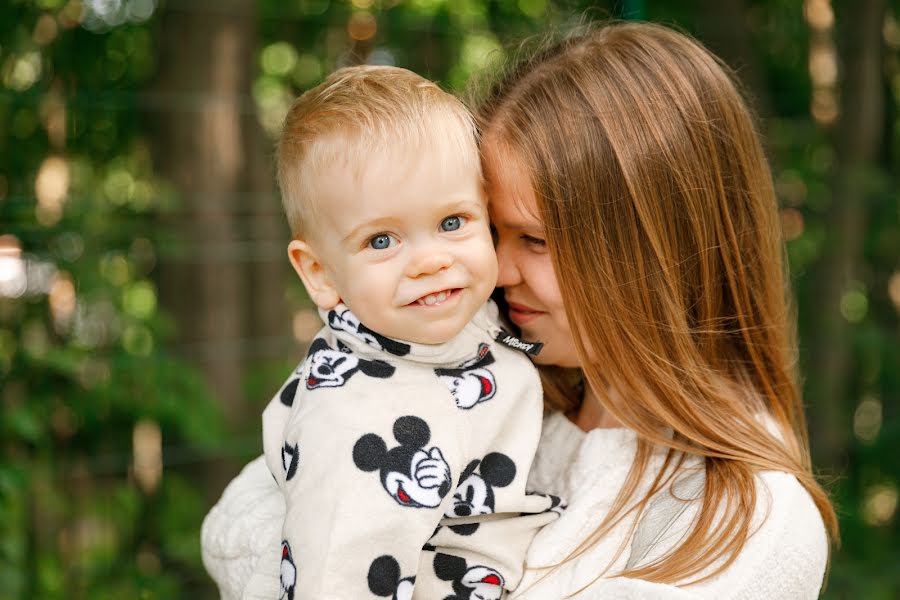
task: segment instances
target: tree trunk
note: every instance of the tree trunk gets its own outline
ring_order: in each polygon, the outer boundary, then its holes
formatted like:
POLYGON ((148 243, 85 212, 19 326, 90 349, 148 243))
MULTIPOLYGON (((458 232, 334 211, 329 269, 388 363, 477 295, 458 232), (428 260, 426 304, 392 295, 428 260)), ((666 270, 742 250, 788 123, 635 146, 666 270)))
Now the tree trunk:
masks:
POLYGON ((841 298, 859 274, 856 269, 862 258, 870 191, 871 174, 866 170, 877 161, 885 124, 885 108, 882 79, 883 53, 881 33, 885 14, 885 0, 863 0, 845 7, 845 13, 837 15, 842 80, 840 85, 841 111, 835 134, 837 164, 832 187, 833 195, 826 223, 827 235, 824 251, 814 272, 817 310, 811 317, 811 343, 806 346, 809 357, 805 374, 808 380, 812 443, 817 465, 840 469, 845 461, 850 439, 854 398, 848 398, 852 361, 852 329, 840 311, 841 298))
POLYGON ((252 104, 249 93, 256 47, 255 3, 251 0, 224 0, 218 4, 171 3, 162 19, 160 37, 161 57, 157 90, 171 100, 166 111, 156 115, 156 156, 159 173, 173 183, 180 203, 177 211, 164 225, 174 241, 161 251, 160 277, 161 297, 164 306, 176 319, 179 335, 179 346, 190 361, 199 366, 224 408, 229 424, 234 425, 241 421, 243 402, 241 391, 244 366, 242 350, 246 334, 245 319, 246 256, 241 223, 247 179, 246 139, 252 119, 252 104))
POLYGON ((764 118, 771 115, 772 105, 767 82, 758 58, 759 53, 754 47, 751 33, 747 26, 748 16, 747 4, 745 0, 705 0, 697 14, 700 29, 698 33, 700 38, 713 52, 724 60, 735 72, 749 96, 754 112, 764 118))
MULTIPOLYGON (((252 343, 245 354, 250 365, 256 362, 280 358, 300 359, 292 334, 292 327, 285 301, 284 290, 291 273, 287 256, 287 249, 290 233, 275 186, 273 146, 259 126, 255 114, 245 115, 247 131, 245 138, 247 160, 248 202, 246 209, 246 229, 247 245, 254 250, 246 263, 247 269, 245 296, 248 337, 252 343)), ((249 398, 251 407, 268 400, 268 398, 249 398)), ((283 382, 273 382, 276 387, 283 382)))

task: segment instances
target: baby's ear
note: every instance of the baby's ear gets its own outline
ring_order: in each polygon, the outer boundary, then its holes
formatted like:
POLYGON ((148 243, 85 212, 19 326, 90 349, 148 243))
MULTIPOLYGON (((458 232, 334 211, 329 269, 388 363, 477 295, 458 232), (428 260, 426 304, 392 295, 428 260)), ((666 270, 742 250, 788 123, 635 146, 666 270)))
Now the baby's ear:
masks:
POLYGON ((293 267, 302 281, 310 297, 317 306, 324 310, 331 310, 339 303, 340 297, 323 264, 312 246, 303 240, 295 239, 288 244, 288 256, 293 267))

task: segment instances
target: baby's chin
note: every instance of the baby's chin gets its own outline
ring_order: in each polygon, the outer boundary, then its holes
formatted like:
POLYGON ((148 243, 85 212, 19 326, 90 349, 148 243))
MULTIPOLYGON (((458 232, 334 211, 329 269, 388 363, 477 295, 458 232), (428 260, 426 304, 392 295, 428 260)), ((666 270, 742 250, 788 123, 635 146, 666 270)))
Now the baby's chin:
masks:
POLYGON ((429 345, 437 345, 445 343, 451 340, 461 332, 474 315, 472 315, 467 319, 453 319, 454 322, 423 323, 421 327, 408 328, 395 338, 397 339, 418 344, 429 345))

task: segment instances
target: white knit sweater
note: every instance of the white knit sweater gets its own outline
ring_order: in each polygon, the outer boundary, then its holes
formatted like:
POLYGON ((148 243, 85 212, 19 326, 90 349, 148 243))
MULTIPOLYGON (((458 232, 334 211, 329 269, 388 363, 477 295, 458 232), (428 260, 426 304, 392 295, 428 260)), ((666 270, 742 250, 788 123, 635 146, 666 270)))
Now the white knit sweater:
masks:
MULTIPOLYGON (((557 600, 571 596, 578 600, 611 599, 732 599, 799 600, 818 597, 829 550, 824 525, 809 495, 792 476, 775 471, 758 474, 758 496, 752 535, 735 562, 722 573, 699 584, 684 586, 664 585, 613 576, 628 559, 628 544, 603 577, 597 578, 615 556, 631 530, 632 523, 624 520, 585 553, 546 574, 536 569, 528 571, 511 600, 557 600)), ((540 531, 529 549, 527 560, 529 567, 554 564, 566 558, 601 522, 625 480, 636 451, 636 435, 628 429, 597 429, 584 433, 559 413, 546 418, 540 446, 530 478, 530 486, 564 496, 570 503, 563 516, 540 531)), ((248 465, 227 488, 204 522, 202 536, 204 565, 219 586, 223 600, 277 598, 278 581, 250 580, 258 559, 269 556, 278 545, 284 506, 282 496, 260 458, 248 465)), ((676 543, 690 526, 694 513, 685 511, 647 557, 654 558, 676 543)), ((663 460, 661 451, 652 457, 650 473, 663 460)))

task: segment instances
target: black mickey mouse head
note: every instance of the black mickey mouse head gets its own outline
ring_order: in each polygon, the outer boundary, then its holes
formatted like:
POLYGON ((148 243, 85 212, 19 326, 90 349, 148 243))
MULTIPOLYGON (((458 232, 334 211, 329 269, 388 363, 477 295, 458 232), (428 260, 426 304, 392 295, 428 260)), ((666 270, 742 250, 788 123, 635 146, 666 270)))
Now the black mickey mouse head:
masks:
POLYGON ((433 508, 439 505, 450 489, 451 477, 449 466, 438 447, 426 447, 430 439, 430 429, 425 421, 416 416, 403 416, 396 420, 393 427, 393 435, 400 445, 388 450, 386 443, 379 435, 372 433, 366 434, 357 440, 353 449, 353 461, 358 468, 366 472, 379 470, 382 486, 400 506, 433 508))
POLYGON ((297 572, 290 546, 287 540, 282 540, 282 546, 280 572, 280 583, 279 600, 294 600, 297 572))
POLYGON ((282 404, 288 407, 292 407, 299 384, 301 378, 297 377, 288 382, 279 393, 279 399, 282 404))
POLYGON ((290 445, 286 440, 282 449, 282 461, 285 472, 285 480, 289 481, 293 478, 297 471, 299 460, 299 447, 297 443, 290 445))
POLYGON ((306 381, 306 388, 310 390, 321 388, 338 387, 342 386, 358 371, 375 378, 390 378, 394 373, 396 368, 382 360, 369 360, 360 358, 347 351, 336 350, 330 347, 324 339, 318 337, 312 342, 306 361, 310 364, 306 381))
POLYGON ((443 600, 500 600, 503 590, 504 580, 501 574, 493 568, 479 565, 469 566, 465 559, 447 554, 437 553, 433 560, 433 566, 436 576, 442 580, 451 582, 455 594, 448 596, 443 600))
MULTIPOLYGON (((460 481, 453 496, 453 502, 445 513, 445 517, 466 517, 493 513, 495 508, 495 499, 494 488, 505 487, 511 484, 516 475, 516 464, 505 454, 493 452, 486 455, 480 460, 471 461, 460 476, 460 481)), ((451 530, 461 535, 470 535, 478 529, 478 523, 458 525, 450 525, 451 530)))
POLYGON ((370 591, 378 597, 390 597, 394 600, 411 600, 416 576, 402 578, 399 564, 392 556, 384 555, 375 559, 370 566, 367 578, 370 591))
POLYGON ((475 358, 464 363, 456 368, 442 368, 434 369, 435 373, 443 383, 447 386, 454 398, 458 408, 469 409, 480 403, 492 399, 496 393, 497 386, 493 373, 485 367, 493 363, 494 359, 487 344, 481 343, 475 358))
POLYGON ((410 345, 384 336, 368 328, 348 309, 332 310, 328 313, 328 324, 331 329, 338 331, 344 331, 356 337, 372 347, 399 356, 406 356, 410 351, 410 345))
POLYGON ((567 503, 561 498, 556 495, 533 491, 526 491, 526 495, 531 496, 536 496, 546 498, 549 502, 549 506, 542 512, 554 512, 560 516, 567 508, 567 503))

